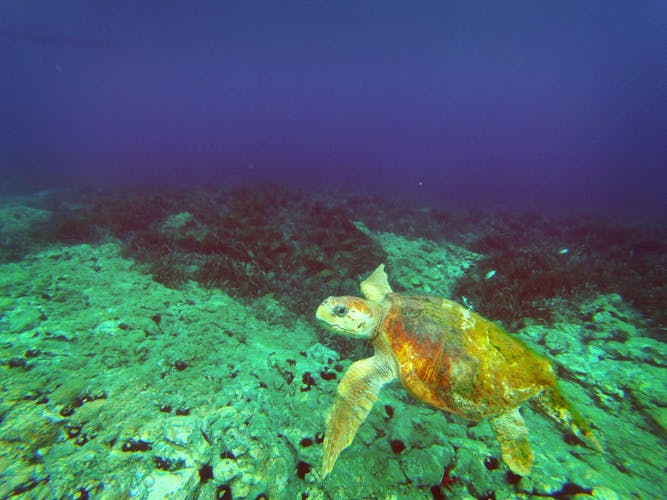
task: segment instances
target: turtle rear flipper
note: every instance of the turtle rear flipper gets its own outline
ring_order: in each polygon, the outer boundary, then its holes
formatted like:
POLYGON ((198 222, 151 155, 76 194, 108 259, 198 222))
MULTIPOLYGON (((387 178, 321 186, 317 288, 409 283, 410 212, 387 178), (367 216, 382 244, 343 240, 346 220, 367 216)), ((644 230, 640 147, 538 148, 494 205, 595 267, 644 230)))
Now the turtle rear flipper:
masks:
POLYGON ((545 389, 540 395, 535 398, 536 407, 539 411, 553 419, 590 447, 596 451, 603 452, 603 448, 595 436, 591 427, 571 405, 560 392, 556 386, 552 386, 545 389))
POLYGON ((391 366, 385 356, 374 355, 373 357, 358 361, 352 364, 339 383, 335 401, 327 416, 325 435, 323 445, 323 461, 320 475, 321 481, 331 471, 339 455, 352 441, 359 427, 365 420, 378 396, 383 385, 396 378, 395 370, 391 366))
POLYGON ((518 407, 512 410, 491 419, 490 424, 500 445, 503 461, 509 468, 514 473, 521 476, 527 476, 530 472, 533 459, 533 455, 528 438, 528 429, 520 413, 518 407))

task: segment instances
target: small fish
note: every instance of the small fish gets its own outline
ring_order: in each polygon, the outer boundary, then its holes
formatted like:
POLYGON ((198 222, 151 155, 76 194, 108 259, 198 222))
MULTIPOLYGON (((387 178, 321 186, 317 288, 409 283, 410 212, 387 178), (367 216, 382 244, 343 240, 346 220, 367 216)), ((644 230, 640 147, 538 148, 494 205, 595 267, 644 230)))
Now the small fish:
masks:
POLYGON ((567 248, 560 248, 562 249, 558 250, 558 254, 563 255, 568 254, 570 250, 567 248))
POLYGON ((490 279, 496 274, 496 270, 494 269, 486 273, 485 277, 484 278, 485 280, 489 280, 490 279))

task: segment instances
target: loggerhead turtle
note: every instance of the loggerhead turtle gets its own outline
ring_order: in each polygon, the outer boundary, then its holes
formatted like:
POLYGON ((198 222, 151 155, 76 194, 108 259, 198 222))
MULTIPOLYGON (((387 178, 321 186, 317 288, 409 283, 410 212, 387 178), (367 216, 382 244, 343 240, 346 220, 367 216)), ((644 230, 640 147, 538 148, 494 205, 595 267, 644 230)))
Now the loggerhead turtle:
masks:
POLYGON ((475 421, 488 419, 499 443, 503 460, 513 473, 524 476, 530 473, 533 457, 528 438, 528 429, 518 409, 519 404, 534 397, 537 408, 596 449, 602 451, 590 427, 567 402, 557 389, 555 376, 550 362, 490 321, 452 301, 432 296, 410 296, 392 293, 382 263, 360 286, 364 299, 350 296, 330 297, 323 301, 316 311, 316 317, 328 330, 351 337, 371 339, 375 352, 372 357, 354 362, 338 384, 336 399, 327 416, 320 477, 322 481, 332 469, 341 451, 351 443, 359 427, 364 422, 384 384, 398 379, 412 396, 435 407, 475 421))

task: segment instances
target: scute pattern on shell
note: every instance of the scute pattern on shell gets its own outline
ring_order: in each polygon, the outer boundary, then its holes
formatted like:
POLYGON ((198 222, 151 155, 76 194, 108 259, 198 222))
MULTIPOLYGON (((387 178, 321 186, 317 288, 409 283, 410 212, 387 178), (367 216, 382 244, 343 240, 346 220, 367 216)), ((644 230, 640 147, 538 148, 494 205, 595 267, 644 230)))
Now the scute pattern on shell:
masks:
POLYGON ((501 414, 540 393, 544 388, 556 384, 550 363, 519 340, 510 335, 495 324, 451 301, 435 297, 389 294, 385 297, 387 313, 380 327, 378 342, 385 345, 395 358, 403 385, 417 399, 472 420, 479 420, 501 414))

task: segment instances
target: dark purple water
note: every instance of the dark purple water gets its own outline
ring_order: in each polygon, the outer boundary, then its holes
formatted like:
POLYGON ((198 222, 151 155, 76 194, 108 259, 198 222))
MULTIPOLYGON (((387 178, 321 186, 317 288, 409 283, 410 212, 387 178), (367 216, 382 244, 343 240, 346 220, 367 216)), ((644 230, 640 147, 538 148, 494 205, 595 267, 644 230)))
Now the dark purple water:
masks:
POLYGON ((481 206, 496 204, 528 209, 581 209, 663 213, 667 206, 667 3, 662 0, 629 1, 505 2, 267 2, 227 1, 115 2, 6 0, 0 8, 0 192, 83 185, 170 184, 225 184, 264 179, 310 187, 372 190, 439 203, 452 201, 481 206))

